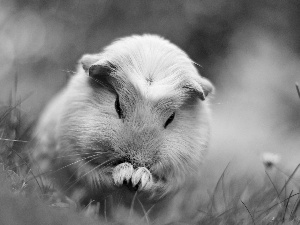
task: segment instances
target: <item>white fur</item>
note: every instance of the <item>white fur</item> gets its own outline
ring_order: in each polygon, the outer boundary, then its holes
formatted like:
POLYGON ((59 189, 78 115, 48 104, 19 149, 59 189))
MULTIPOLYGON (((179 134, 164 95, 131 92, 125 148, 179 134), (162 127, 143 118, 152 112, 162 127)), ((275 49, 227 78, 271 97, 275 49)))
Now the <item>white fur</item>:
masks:
POLYGON ((155 218, 157 223, 170 222, 196 212, 197 208, 192 208, 198 202, 192 197, 197 188, 197 178, 209 141, 209 125, 210 115, 207 100, 203 101, 213 88, 210 82, 199 75, 190 58, 179 48, 163 38, 153 35, 123 37, 107 47, 99 54, 82 56, 77 72, 71 79, 68 85, 52 102, 46 109, 39 122, 36 134, 40 147, 34 152, 34 158, 41 163, 42 154, 52 163, 47 163, 42 166, 42 171, 53 170, 60 171, 51 175, 59 188, 70 197, 78 189, 85 191, 78 201, 92 199, 103 201, 109 195, 117 199, 117 193, 122 190, 125 205, 127 200, 135 195, 122 185, 124 180, 131 180, 133 186, 140 183, 138 195, 146 208, 150 209, 155 202, 156 208, 152 210, 151 218, 155 218), (98 83, 104 82, 101 76, 94 78, 89 76, 89 68, 103 65, 111 67, 110 77, 115 79, 109 84, 113 90, 98 83), (124 117, 120 119, 115 109, 116 93, 118 94, 124 117), (166 128, 165 123, 175 111, 175 118, 166 128), (189 205, 185 211, 179 210, 185 203, 189 205))

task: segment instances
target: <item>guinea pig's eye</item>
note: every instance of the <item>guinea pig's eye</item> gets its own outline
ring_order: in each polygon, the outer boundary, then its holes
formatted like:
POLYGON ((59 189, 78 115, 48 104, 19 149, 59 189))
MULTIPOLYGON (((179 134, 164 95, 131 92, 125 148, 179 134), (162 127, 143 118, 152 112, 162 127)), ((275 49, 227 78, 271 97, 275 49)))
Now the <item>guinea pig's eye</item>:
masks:
POLYGON ((166 128, 173 120, 175 116, 175 112, 173 113, 172 114, 167 120, 164 125, 164 128, 166 128))
POLYGON ((116 112, 117 112, 120 119, 123 118, 123 113, 121 107, 120 108, 119 96, 117 95, 115 102, 115 106, 116 112))

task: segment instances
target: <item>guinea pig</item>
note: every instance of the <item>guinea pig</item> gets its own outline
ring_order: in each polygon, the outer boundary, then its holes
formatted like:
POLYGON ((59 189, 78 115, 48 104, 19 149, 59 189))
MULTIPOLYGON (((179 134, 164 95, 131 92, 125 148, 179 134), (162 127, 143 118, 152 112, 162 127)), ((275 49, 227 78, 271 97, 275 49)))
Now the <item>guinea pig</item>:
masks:
POLYGON ((208 96, 213 90, 213 85, 198 73, 194 63, 183 50, 161 37, 154 35, 135 35, 117 40, 107 47, 101 53, 84 55, 79 62, 77 71, 66 86, 45 109, 37 125, 36 132, 37 146, 32 157, 40 167, 40 171, 49 177, 60 191, 83 206, 87 205, 91 202, 100 202, 100 211, 113 221, 116 205, 129 209, 142 217, 146 216, 160 224, 182 219, 182 208, 191 202, 186 195, 199 188, 195 183, 201 170, 201 164, 208 149, 210 126, 210 114, 208 96), (134 199, 140 203, 133 204, 134 199))

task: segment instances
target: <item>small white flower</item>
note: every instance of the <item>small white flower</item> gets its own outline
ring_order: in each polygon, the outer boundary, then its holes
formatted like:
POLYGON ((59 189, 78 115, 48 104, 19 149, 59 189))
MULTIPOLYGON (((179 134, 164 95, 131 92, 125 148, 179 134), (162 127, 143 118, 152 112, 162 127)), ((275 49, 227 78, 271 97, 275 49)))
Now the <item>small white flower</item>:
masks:
POLYGON ((268 169, 272 168, 274 165, 278 164, 280 160, 280 156, 277 154, 269 152, 266 152, 262 154, 262 159, 264 166, 268 169))

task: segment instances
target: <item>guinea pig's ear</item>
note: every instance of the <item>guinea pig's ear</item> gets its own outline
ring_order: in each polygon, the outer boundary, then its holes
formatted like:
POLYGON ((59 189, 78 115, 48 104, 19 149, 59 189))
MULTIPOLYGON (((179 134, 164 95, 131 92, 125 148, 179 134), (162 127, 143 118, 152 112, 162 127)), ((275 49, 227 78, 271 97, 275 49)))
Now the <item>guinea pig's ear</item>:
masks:
POLYGON ((100 79, 102 80, 103 79, 107 78, 115 69, 115 68, 112 64, 108 63, 109 64, 94 64, 89 67, 88 72, 89 76, 93 78, 100 79))
POLYGON ((103 61, 99 55, 86 55, 82 57, 81 62, 83 68, 91 79, 90 80, 90 84, 95 87, 98 87, 100 84, 102 87, 106 87, 109 90, 113 92, 114 92, 114 90, 113 83, 114 79, 111 73, 116 71, 116 67, 111 63, 108 61, 103 61))
POLYGON ((188 91, 192 93, 197 95, 201 100, 205 100, 208 95, 213 92, 214 88, 211 82, 205 78, 201 77, 199 79, 192 81, 194 82, 189 82, 188 84, 183 87, 189 90, 188 91))
POLYGON ((102 63, 100 55, 95 55, 97 54, 92 55, 90 54, 86 54, 81 58, 80 62, 83 68, 88 74, 91 77, 99 79, 105 79, 106 76, 111 74, 111 72, 115 71, 116 67, 109 62, 106 61, 102 63))
POLYGON ((202 77, 201 82, 201 84, 200 84, 202 87, 204 95, 203 94, 204 98, 201 100, 204 100, 208 95, 209 94, 214 92, 214 87, 211 82, 207 79, 202 77))
POLYGON ((87 72, 91 66, 95 63, 100 60, 100 56, 96 54, 85 54, 87 55, 83 55, 79 62, 80 62, 84 70, 87 72))

